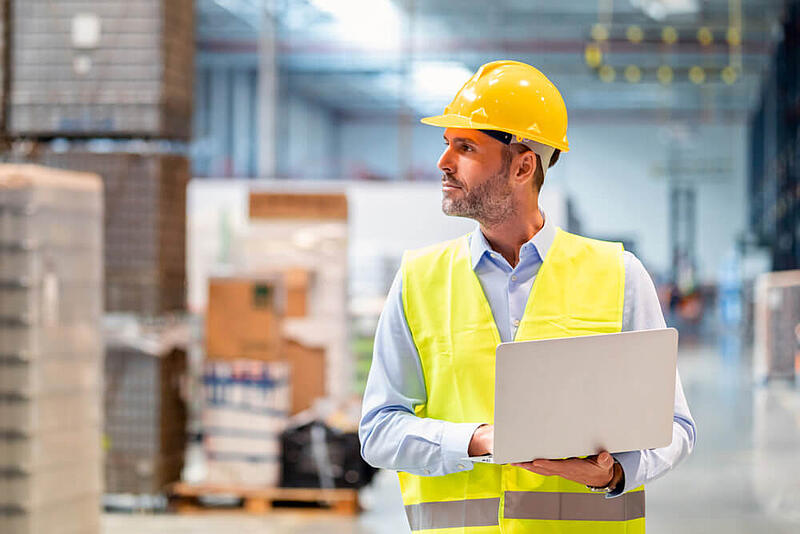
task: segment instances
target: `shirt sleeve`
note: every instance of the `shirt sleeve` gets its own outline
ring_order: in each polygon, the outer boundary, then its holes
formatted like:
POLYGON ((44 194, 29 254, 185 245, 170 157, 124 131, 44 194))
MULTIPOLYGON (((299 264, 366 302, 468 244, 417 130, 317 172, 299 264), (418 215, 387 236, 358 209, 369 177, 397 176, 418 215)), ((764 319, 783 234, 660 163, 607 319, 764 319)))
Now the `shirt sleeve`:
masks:
MULTIPOLYGON (((681 463, 693 450, 696 439, 696 426, 688 407, 679 374, 676 370, 676 378, 673 423, 673 437, 670 445, 663 448, 624 452, 612 454, 620 464, 624 473, 624 484, 608 495, 609 499, 615 497, 660 477, 681 463)), ((623 321, 623 331, 665 328, 666 324, 653 282, 643 265, 633 254, 625 251, 625 289, 623 321)))
POLYGON ((420 359, 406 320, 402 299, 402 278, 399 271, 393 282, 377 326, 372 362, 364 395, 359 432, 362 456, 370 465, 425 476, 436 476, 473 469, 472 462, 464 461, 471 438, 475 430, 481 423, 457 423, 416 416, 414 408, 425 403, 427 395, 420 359))

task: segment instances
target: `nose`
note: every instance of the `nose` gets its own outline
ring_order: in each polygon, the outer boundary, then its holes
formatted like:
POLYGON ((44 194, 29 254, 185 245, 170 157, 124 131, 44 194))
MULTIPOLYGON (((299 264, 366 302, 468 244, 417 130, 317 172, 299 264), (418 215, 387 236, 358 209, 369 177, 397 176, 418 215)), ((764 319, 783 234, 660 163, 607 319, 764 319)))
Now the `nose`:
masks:
POLYGON ((437 163, 438 168, 444 173, 453 174, 455 173, 455 164, 452 151, 450 146, 446 146, 444 150, 437 163))

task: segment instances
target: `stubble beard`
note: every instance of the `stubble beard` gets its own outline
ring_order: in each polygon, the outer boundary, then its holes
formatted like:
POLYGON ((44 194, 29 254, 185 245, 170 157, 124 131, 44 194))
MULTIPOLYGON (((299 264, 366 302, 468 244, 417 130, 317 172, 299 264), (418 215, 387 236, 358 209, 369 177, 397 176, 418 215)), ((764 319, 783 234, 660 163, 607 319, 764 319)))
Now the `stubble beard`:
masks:
MULTIPOLYGON (((488 228, 496 226, 516 215, 517 208, 513 201, 513 193, 509 180, 510 161, 504 158, 504 164, 501 170, 482 183, 467 191, 462 188, 460 198, 450 198, 443 193, 442 210, 446 215, 464 217, 475 220, 483 226, 488 228)), ((442 178, 446 182, 454 182, 461 185, 452 175, 447 174, 442 178)))

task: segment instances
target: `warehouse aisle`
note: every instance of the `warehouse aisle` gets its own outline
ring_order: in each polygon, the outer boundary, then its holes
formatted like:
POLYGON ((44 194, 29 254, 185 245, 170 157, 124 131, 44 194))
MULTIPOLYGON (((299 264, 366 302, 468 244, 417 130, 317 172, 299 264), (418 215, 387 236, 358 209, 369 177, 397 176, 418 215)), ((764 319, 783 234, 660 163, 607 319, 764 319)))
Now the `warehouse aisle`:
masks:
MULTIPOLYGON (((681 351, 679 363, 687 397, 698 425, 698 443, 693 455, 677 470, 648 486, 648 532, 652 534, 725 532, 729 534, 761 532, 772 534, 795 533, 800 529, 800 389, 779 384, 766 387, 754 386, 751 379, 749 358, 723 358, 712 348, 697 348, 681 351)), ((287 533, 390 534, 407 532, 395 478, 385 471, 363 495, 364 506, 370 509, 357 519, 281 513, 266 517, 222 516, 140 516, 104 515, 104 534, 214 534, 226 532, 269 534, 287 533)))

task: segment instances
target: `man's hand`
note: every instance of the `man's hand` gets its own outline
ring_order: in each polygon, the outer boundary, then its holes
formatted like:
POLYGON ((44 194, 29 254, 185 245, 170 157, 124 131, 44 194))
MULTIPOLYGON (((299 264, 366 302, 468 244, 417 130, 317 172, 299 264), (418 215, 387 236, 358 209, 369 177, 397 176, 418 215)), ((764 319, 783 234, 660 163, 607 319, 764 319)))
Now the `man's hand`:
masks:
POLYGON ((613 458, 609 453, 604 451, 598 455, 588 457, 584 459, 576 458, 571 458, 563 460, 556 460, 538 459, 531 462, 511 464, 545 476, 558 476, 582 484, 595 487, 603 487, 608 486, 613 489, 621 481, 623 474, 621 467, 615 463, 613 458))
POLYGON ((494 429, 493 425, 484 424, 476 429, 472 437, 468 447, 468 456, 481 456, 487 454, 491 454, 493 451, 493 441, 494 429))

